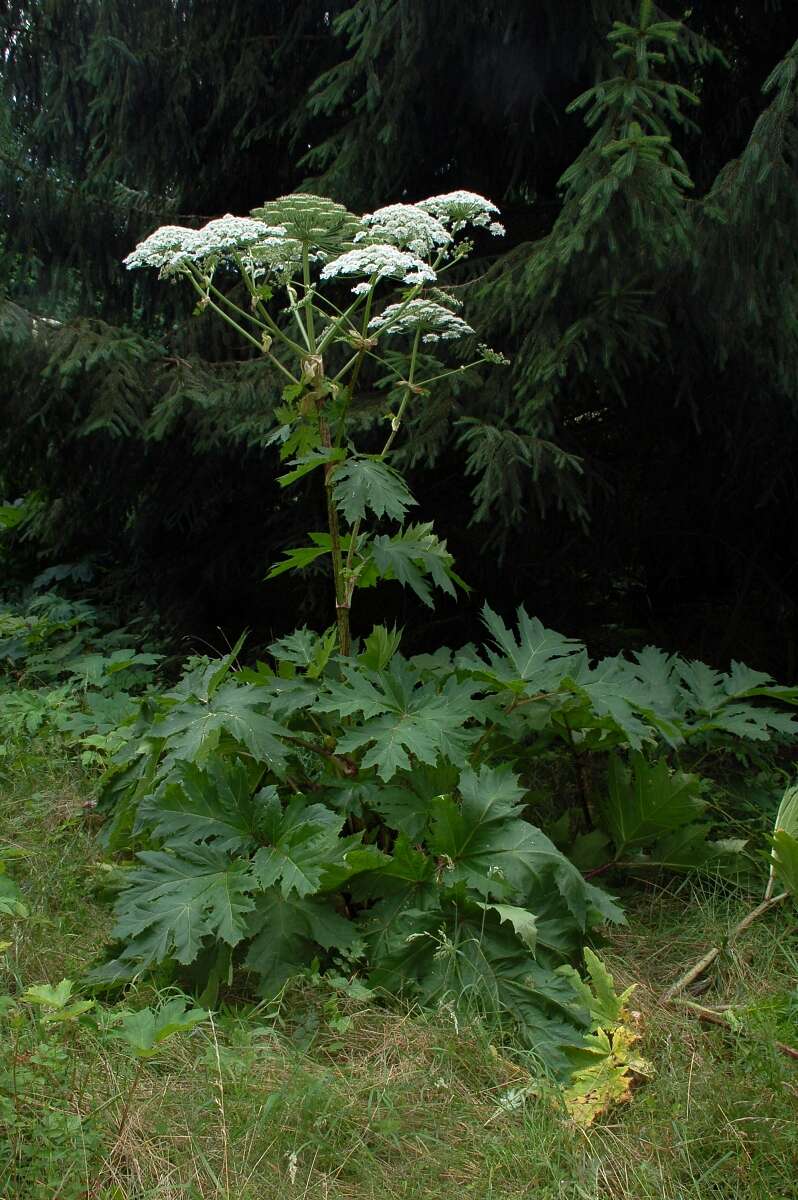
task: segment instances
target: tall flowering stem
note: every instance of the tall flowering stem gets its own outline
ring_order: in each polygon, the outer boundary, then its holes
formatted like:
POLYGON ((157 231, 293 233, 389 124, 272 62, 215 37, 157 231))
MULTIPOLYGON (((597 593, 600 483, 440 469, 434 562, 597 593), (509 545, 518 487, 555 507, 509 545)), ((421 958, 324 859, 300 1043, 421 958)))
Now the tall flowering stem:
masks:
POLYGON ((261 355, 286 383, 275 439, 292 469, 279 480, 286 487, 316 468, 322 467, 328 532, 310 535, 314 545, 287 552, 286 561, 273 567, 268 577, 302 567, 322 554, 329 554, 333 580, 338 650, 346 657, 352 653, 350 614, 356 587, 379 578, 400 580, 430 604, 426 573, 434 585, 454 593, 452 559, 429 525, 405 526, 405 511, 416 502, 388 460, 412 401, 425 394, 430 383, 503 358, 482 345, 469 363, 448 367, 439 361, 425 380, 416 379, 422 351, 474 336, 474 331, 458 313, 459 303, 437 287, 440 275, 464 257, 472 245, 459 237, 470 228, 501 236, 495 205, 474 193, 459 191, 413 204, 395 204, 358 217, 327 198, 298 193, 270 201, 247 217, 224 216, 197 230, 176 226, 163 226, 138 245, 125 261, 129 268, 154 267, 166 278, 186 278, 198 296, 197 312, 212 311, 261 355), (351 444, 349 413, 366 364, 376 362, 389 376, 400 399, 381 453, 361 453, 351 444), (407 338, 406 369, 401 371, 385 349, 407 338), (367 514, 382 527, 387 519, 400 524, 393 536, 364 530, 367 514), (243 280, 250 306, 237 303, 228 287, 231 276, 243 280), (340 304, 331 298, 349 285, 351 298, 340 304), (381 303, 386 290, 391 303, 381 303))

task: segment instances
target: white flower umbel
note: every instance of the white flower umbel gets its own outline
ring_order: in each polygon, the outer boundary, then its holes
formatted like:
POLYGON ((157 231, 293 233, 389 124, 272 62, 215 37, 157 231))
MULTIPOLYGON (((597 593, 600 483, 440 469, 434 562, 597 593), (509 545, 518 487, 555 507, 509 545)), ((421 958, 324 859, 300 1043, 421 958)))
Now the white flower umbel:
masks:
MULTIPOLYGON (((324 267, 320 275, 322 282, 341 276, 358 276, 370 279, 394 278, 409 284, 424 283, 436 283, 436 274, 420 257, 391 245, 378 243, 349 251, 335 258, 324 267)), ((361 285, 357 285, 357 295, 366 290, 361 285)))
POLYGON ((285 232, 282 227, 269 225, 251 218, 240 218, 228 214, 221 218, 214 219, 198 230, 172 225, 163 226, 153 232, 123 260, 128 269, 155 267, 165 274, 172 273, 186 266, 189 261, 196 262, 215 256, 224 256, 235 250, 243 250, 260 241, 279 237, 285 232))
POLYGON ((494 218, 499 215, 499 209, 490 201, 478 194, 463 189, 449 193, 435 196, 419 202, 417 206, 434 217, 456 234, 468 225, 486 229, 495 236, 501 236, 506 231, 494 218))
POLYGON ((198 232, 181 226, 167 225, 157 229, 139 244, 123 261, 128 269, 135 269, 144 267, 167 268, 177 256, 184 257, 196 247, 198 232))
POLYGON ((237 217, 230 214, 210 221, 197 232, 197 242, 194 250, 188 252, 195 258, 207 257, 216 254, 225 255, 232 251, 246 248, 264 239, 278 237, 285 234, 285 228, 281 226, 271 226, 259 220, 247 217, 237 217))
POLYGON ((371 333, 415 333, 419 328, 422 332, 422 342, 433 343, 439 340, 452 340, 473 334, 474 330, 464 320, 441 305, 418 297, 405 304, 392 304, 369 322, 368 328, 371 333))
POLYGON ((355 235, 355 244, 370 240, 390 244, 422 257, 429 257, 452 241, 452 236, 437 218, 415 205, 393 204, 364 215, 362 221, 366 228, 355 235))

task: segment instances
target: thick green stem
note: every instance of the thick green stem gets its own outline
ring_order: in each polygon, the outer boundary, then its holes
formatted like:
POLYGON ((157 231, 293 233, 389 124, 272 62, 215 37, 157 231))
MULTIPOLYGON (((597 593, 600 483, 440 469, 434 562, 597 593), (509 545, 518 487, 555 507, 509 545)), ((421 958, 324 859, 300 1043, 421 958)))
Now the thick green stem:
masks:
MULTIPOLYGON (((416 332, 412 348, 407 380, 405 382, 405 392, 396 415, 391 421, 391 431, 379 457, 384 461, 389 452, 400 428, 403 415, 410 397, 414 391, 414 376, 420 337, 420 328, 416 332)), ((356 577, 353 568, 361 524, 361 520, 357 519, 352 529, 344 574, 344 593, 347 615, 350 608, 356 582, 356 577)), ((358 361, 353 378, 353 387, 360 365, 358 361)), ((368 307, 364 319, 364 328, 367 324, 369 313, 368 307)))
MULTIPOLYGON (((331 557, 333 570, 337 628, 338 632, 339 648, 342 655, 349 656, 351 649, 349 606, 345 585, 339 523, 337 511, 332 491, 335 464, 331 463, 324 466, 324 478, 328 525, 331 542, 331 557)), ((328 450, 333 446, 329 424, 319 405, 318 410, 320 438, 321 445, 328 450)))

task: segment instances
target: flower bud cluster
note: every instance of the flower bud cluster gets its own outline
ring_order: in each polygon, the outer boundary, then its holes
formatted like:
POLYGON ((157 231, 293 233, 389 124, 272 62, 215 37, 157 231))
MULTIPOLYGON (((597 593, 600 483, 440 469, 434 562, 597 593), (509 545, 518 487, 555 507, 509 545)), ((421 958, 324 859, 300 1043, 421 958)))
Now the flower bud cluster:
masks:
POLYGON ((482 357, 485 361, 495 365, 510 365, 510 359, 500 352, 495 350, 482 342, 477 348, 482 357))

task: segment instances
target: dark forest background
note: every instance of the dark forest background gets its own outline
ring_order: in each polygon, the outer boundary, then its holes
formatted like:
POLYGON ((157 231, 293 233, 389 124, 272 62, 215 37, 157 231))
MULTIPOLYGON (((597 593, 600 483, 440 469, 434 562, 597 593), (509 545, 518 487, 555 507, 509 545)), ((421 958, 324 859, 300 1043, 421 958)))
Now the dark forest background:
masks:
POLYGON ((473 593, 428 615, 396 587, 362 603, 357 620, 414 618, 411 650, 470 638, 484 598, 505 613, 519 604, 600 652, 654 642, 722 665, 732 656, 792 679, 798 672, 798 8, 792 0, 664 0, 653 15, 683 22, 678 39, 657 68, 656 146, 619 99, 612 79, 636 65, 613 60, 612 21, 636 21, 640 0, 264 0, 44 0, 5 2, 0 20, 0 502, 24 501, 6 581, 27 580, 54 564, 69 564, 130 614, 143 604, 168 628, 217 644, 249 625, 257 642, 301 623, 326 625, 327 589, 319 575, 263 583, 268 566, 324 517, 312 479, 300 503, 289 503, 274 483, 277 453, 267 444, 280 385, 211 317, 194 317, 187 293, 120 265, 134 244, 160 223, 198 224, 297 189, 319 191, 358 211, 464 187, 500 204, 508 237, 481 245, 457 282, 467 318, 513 366, 430 398, 401 452, 423 519, 433 519, 473 593))

